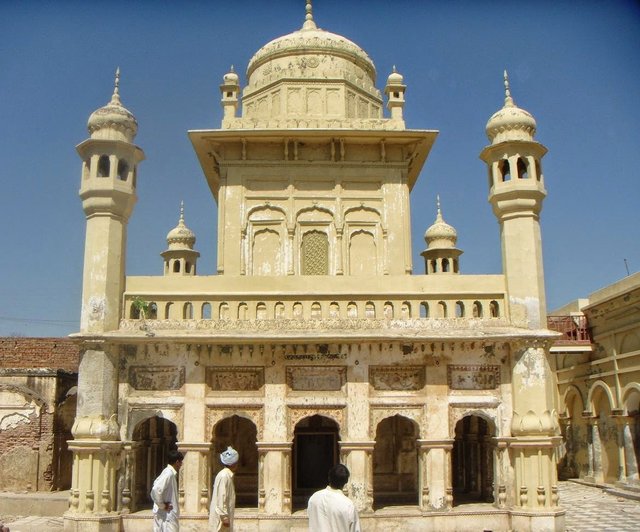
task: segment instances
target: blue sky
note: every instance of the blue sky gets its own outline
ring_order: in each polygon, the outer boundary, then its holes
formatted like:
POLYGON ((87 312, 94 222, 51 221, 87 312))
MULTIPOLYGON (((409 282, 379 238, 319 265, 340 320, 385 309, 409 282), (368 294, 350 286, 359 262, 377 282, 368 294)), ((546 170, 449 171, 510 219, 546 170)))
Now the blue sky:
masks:
MULTIPOLYGON (((548 304, 552 309, 626 276, 625 258, 631 273, 640 270, 640 6, 632 1, 504 1, 314 0, 314 17, 319 27, 346 36, 367 51, 377 67, 379 89, 395 64, 407 83, 405 119, 409 128, 441 131, 412 195, 414 273, 423 274, 424 231, 435 221, 435 195, 440 194, 445 220, 458 229, 462 273, 500 273, 499 226, 487 201, 487 172, 478 155, 488 142, 484 130, 488 118, 503 105, 502 70, 508 69, 515 103, 532 113, 538 122, 537 140, 550 149, 542 164, 548 193, 541 216, 548 304)), ((129 225, 127 274, 161 275, 166 233, 177 224, 180 200, 185 201, 186 223, 196 233, 200 275, 215 273, 216 208, 187 135, 189 129, 219 128, 222 113, 218 85, 232 63, 242 75, 252 54, 272 39, 300 28, 304 20, 304 0, 166 1, 5 1, 0 1, 0 182, 0 219, 3 231, 0 267, 0 335, 57 336, 78 331, 85 222, 78 194, 81 164, 74 147, 89 136, 85 126, 90 113, 110 101, 115 67, 121 67, 121 101, 139 120, 137 142, 148 158, 139 168, 138 201, 129 225)))

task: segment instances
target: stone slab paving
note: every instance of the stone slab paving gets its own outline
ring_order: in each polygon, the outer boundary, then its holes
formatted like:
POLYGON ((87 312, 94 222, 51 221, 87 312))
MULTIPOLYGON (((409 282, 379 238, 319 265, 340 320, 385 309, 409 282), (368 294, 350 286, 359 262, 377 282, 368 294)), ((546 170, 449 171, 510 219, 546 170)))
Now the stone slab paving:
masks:
MULTIPOLYGON (((562 506, 566 507, 566 532, 640 532, 640 501, 627 499, 606 493, 602 489, 573 482, 559 482, 559 490, 562 506)), ((0 520, 10 527, 11 532, 63 532, 63 521, 61 517, 34 517, 0 516, 0 520)))

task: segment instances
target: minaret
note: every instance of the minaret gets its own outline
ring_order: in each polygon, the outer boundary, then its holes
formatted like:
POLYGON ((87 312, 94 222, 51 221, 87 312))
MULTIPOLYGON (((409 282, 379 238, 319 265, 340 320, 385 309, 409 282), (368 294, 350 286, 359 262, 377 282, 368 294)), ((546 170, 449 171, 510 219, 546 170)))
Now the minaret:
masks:
POLYGON ((102 332, 117 329, 119 325, 122 295, 124 288, 126 237, 128 220, 136 201, 136 178, 137 166, 144 158, 144 152, 133 143, 137 130, 137 122, 133 114, 122 105, 119 94, 119 81, 120 73, 117 69, 114 90, 110 103, 96 110, 90 117, 88 123, 89 138, 77 146, 77 150, 83 161, 80 195, 87 220, 83 280, 83 294, 81 316, 81 332, 102 332))
POLYGON ((236 117, 239 101, 239 90, 240 92, 239 77, 232 64, 229 72, 223 76, 223 83, 220 87, 221 95, 221 104, 223 108, 223 121, 235 118, 236 117))
POLYGON ((441 212, 440 199, 438 195, 437 200, 437 214, 436 219, 433 225, 426 230, 424 237, 428 248, 421 253, 425 260, 425 274, 459 274, 459 257, 463 252, 455 247, 457 240, 457 233, 455 228, 445 222, 441 212))
POLYGON ((164 276, 196 276, 196 263, 200 254, 193 249, 196 239, 195 234, 184 224, 184 205, 181 201, 180 214, 178 225, 167 234, 167 239, 168 249, 161 254, 164 260, 164 276))
POLYGON ((387 106, 391 115, 391 119, 401 121, 404 125, 403 116, 403 110, 405 103, 404 95, 406 91, 406 87, 403 76, 397 72, 395 64, 392 72, 388 77, 385 89, 385 93, 388 99, 387 106))
POLYGON ((536 122, 530 113, 516 106, 511 96, 508 77, 505 70, 504 74, 505 92, 505 102, 503 107, 491 117, 486 126, 486 131, 491 144, 483 150, 480 156, 489 166, 489 200, 500 225, 503 265, 512 320, 526 323, 530 329, 546 328, 546 308, 539 215, 546 192, 541 167, 541 160, 547 150, 543 145, 534 140, 536 122))

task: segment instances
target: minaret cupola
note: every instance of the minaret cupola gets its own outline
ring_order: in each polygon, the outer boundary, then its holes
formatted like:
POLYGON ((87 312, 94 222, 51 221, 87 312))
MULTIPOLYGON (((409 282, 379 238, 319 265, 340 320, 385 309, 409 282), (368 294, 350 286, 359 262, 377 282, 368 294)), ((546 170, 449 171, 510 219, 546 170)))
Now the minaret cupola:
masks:
POLYGON ((439 195, 437 201, 437 214, 436 219, 433 225, 426 230, 424 237, 427 244, 427 249, 421 253, 425 260, 425 274, 455 274, 459 273, 459 257, 463 252, 455 247, 457 240, 457 233, 455 228, 445 222, 441 211, 439 195))
POLYGON ((406 91, 406 87, 403 76, 397 72, 395 65, 394 64, 392 73, 389 75, 385 89, 385 93, 388 99, 387 106, 391 114, 391 119, 396 120, 403 120, 403 110, 405 102, 404 95, 406 91))
POLYGON ((232 65, 229 72, 223 76, 223 84, 220 85, 221 96, 221 104, 223 108, 223 120, 233 118, 236 116, 238 107, 240 87, 238 74, 234 71, 234 66, 232 65))
POLYGON ((184 224, 184 206, 181 201, 180 214, 178 225, 167 234, 167 239, 168 249, 161 254, 164 259, 164 275, 175 275, 192 276, 196 275, 196 263, 200 254, 193 249, 196 239, 195 234, 184 224))

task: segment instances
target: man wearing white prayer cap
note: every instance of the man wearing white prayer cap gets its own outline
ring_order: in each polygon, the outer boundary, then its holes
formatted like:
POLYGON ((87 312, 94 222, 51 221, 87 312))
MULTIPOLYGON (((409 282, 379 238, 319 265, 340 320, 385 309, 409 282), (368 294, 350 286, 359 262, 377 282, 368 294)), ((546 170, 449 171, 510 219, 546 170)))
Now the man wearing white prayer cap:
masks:
POLYGON ((209 531, 212 532, 226 531, 233 532, 233 519, 236 499, 233 478, 239 459, 239 453, 230 446, 225 451, 220 454, 221 463, 225 466, 216 476, 213 487, 209 519, 209 531))

